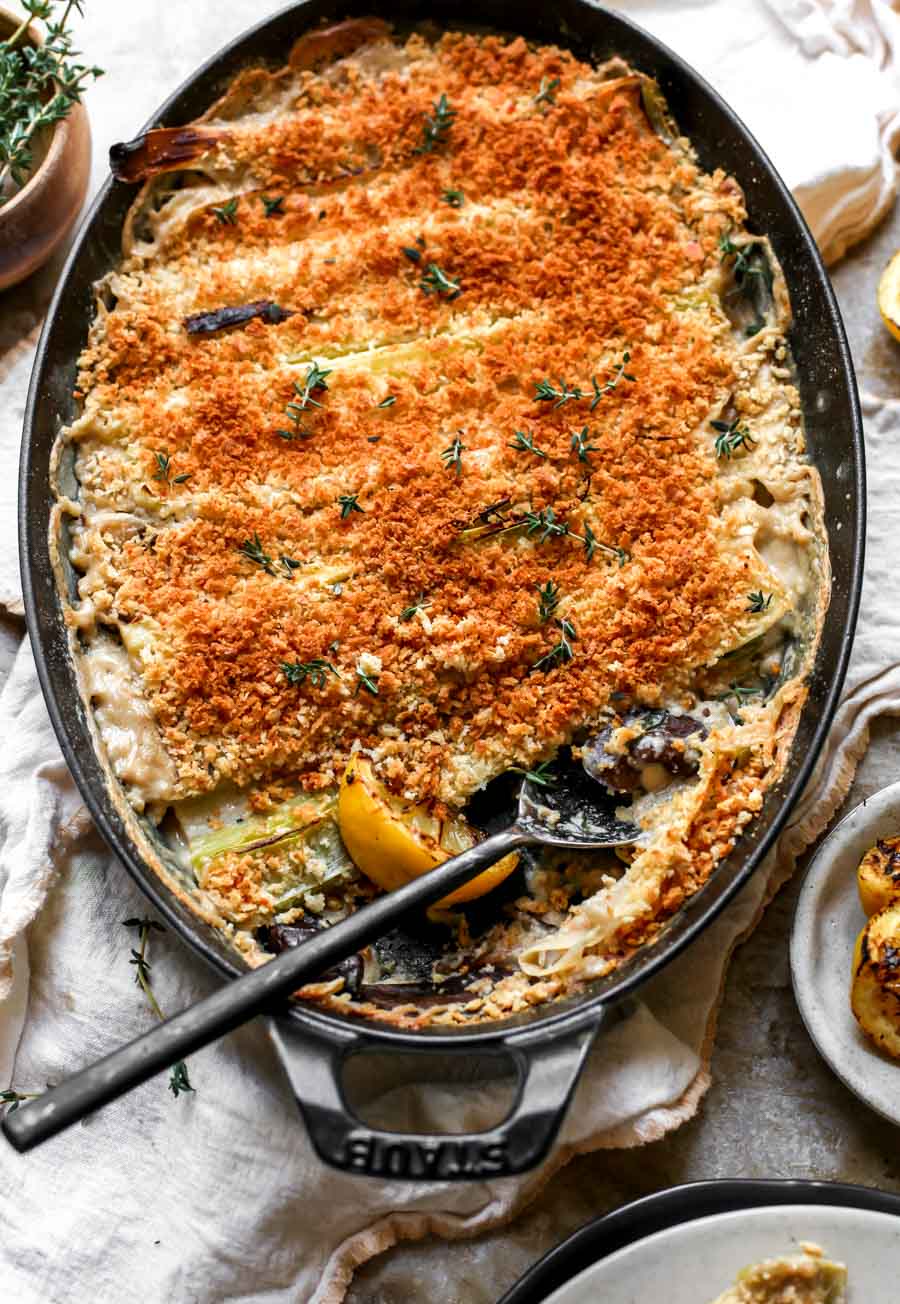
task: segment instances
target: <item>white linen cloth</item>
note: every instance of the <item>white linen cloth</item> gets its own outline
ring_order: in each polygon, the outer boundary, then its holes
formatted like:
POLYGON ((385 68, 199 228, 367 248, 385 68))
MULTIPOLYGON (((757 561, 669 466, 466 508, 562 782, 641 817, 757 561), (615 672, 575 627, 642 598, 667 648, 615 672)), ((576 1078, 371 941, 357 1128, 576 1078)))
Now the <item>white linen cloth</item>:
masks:
MULTIPOLYGON (((647 988, 638 1014, 602 1039, 591 1056, 555 1152, 533 1175, 467 1184, 413 1186, 339 1175, 317 1163, 263 1029, 249 1026, 190 1060, 196 1094, 172 1099, 161 1076, 27 1157, 0 1143, 0 1297, 21 1304, 115 1303, 134 1291, 149 1304, 166 1301, 339 1304, 355 1265, 404 1237, 467 1237, 512 1217, 574 1152, 638 1144, 661 1135, 691 1115, 704 1091, 718 998, 731 949, 759 916, 767 894, 790 872, 796 855, 821 831, 848 788, 874 714, 900 711, 900 609, 891 552, 900 474, 895 402, 866 396, 871 493, 866 590, 846 694, 817 774, 770 863, 698 943, 647 988)), ((30 649, 23 643, 0 701, 0 1087, 39 1090, 149 1027, 152 1020, 127 960, 133 940, 120 921, 147 912, 146 903, 94 833, 61 758, 39 693, 30 649)), ((744 117, 800 199, 820 245, 833 260, 870 230, 892 200, 896 178, 892 152, 900 123, 900 20, 884 0, 629 0, 616 6, 658 35, 707 76, 744 117)), ((109 142, 132 135, 158 102, 217 44, 263 16, 257 0, 128 6, 126 28, 114 0, 90 0, 77 39, 89 58, 110 70, 88 93, 99 183, 109 142)), ((14 311, 0 320, 0 512, 0 604, 21 611, 15 551, 15 462, 36 318, 18 291, 14 311)), ((168 933, 151 940, 154 988, 164 1009, 171 1013, 213 989, 216 979, 168 933)), ((477 1125, 495 1093, 445 1085, 420 1094, 415 1126, 477 1125)))

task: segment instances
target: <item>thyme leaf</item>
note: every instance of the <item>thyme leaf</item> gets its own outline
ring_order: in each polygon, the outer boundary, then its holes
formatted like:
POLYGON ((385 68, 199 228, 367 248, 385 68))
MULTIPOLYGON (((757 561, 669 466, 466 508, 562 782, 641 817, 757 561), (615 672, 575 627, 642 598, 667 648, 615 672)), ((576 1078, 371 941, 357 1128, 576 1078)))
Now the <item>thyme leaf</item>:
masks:
POLYGON ((597 446, 586 442, 589 436, 588 426, 583 426, 580 432, 573 432, 571 436, 571 448, 576 454, 579 461, 590 464, 588 453, 595 451, 599 451, 597 446))
POLYGON ((560 379, 558 390, 550 381, 544 380, 535 383, 535 400, 553 402, 554 408, 560 408, 569 400, 585 398, 585 395, 579 387, 569 387, 565 380, 560 379))
POLYGON ((532 770, 526 770, 517 766, 510 767, 510 772, 523 775, 525 781, 544 787, 555 787, 559 780, 552 768, 554 761, 546 761, 541 763, 532 770))
POLYGON ((458 209, 462 207, 465 201, 465 196, 463 191, 458 189, 448 189, 442 192, 441 200, 453 208, 458 209))
POLYGON ((419 282, 420 289, 428 296, 433 293, 450 301, 458 297, 461 292, 460 281, 449 276, 436 264, 431 261, 419 282))
POLYGON ((379 696, 379 691, 376 681, 357 665, 356 672, 359 682, 357 688, 363 688, 371 694, 375 696, 379 696))
POLYGON ((424 593, 420 593, 418 599, 412 604, 406 607, 399 615, 399 620, 406 622, 410 620, 419 612, 425 609, 429 604, 429 600, 425 597, 424 593))
POLYGON ((283 215, 283 211, 284 195, 278 195, 273 197, 261 196, 261 201, 264 207, 266 218, 276 215, 283 215))
POLYGON ((539 598, 539 618, 541 623, 545 623, 554 616, 558 605, 560 591, 559 586, 549 579, 544 586, 536 586, 539 598))
POLYGON ((411 261, 415 263, 420 262, 422 255, 421 251, 417 248, 413 247, 401 247, 401 252, 411 261))
POLYGON ((462 473, 462 453, 466 448, 459 435, 457 435, 450 446, 442 451, 440 455, 444 463, 444 470, 454 470, 457 476, 460 477, 462 473))
POLYGON ((312 397, 313 392, 328 389, 326 378, 331 374, 331 369, 322 369, 314 362, 309 365, 306 377, 302 385, 298 382, 294 381, 294 389, 298 397, 296 404, 289 405, 289 411, 293 405, 302 411, 312 407, 320 408, 322 404, 312 397))
POLYGON ((542 78, 538 92, 533 98, 533 103, 537 105, 545 103, 549 105, 556 105, 555 92, 560 88, 560 79, 558 76, 551 79, 542 78))
POLYGON ((258 566, 268 574, 273 576, 277 574, 273 558, 267 554, 263 548, 258 532, 254 532, 253 540, 247 539, 237 548, 238 553, 251 562, 258 566))
POLYGON ((281 662, 281 669, 290 684, 295 686, 303 684, 308 678, 312 687, 319 688, 324 687, 329 672, 341 680, 341 674, 330 661, 322 658, 314 658, 310 661, 305 663, 299 662, 281 662))
POLYGON ((622 379, 633 383, 637 378, 625 369, 630 361, 630 353, 627 349, 623 354, 621 362, 616 366, 612 378, 600 385, 595 375, 591 377, 594 395, 589 410, 593 411, 604 395, 615 390, 622 379))
POLYGON ((457 112, 449 103, 446 93, 442 93, 437 101, 433 104, 431 113, 425 115, 422 131, 422 143, 413 151, 418 154, 432 153, 436 148, 447 143, 447 136, 453 125, 457 112))
POLYGON ((729 460, 742 449, 749 451, 755 446, 755 441, 746 427, 741 425, 739 416, 730 423, 719 420, 710 421, 711 426, 717 433, 715 444, 715 456, 720 459, 729 460))
POLYGON ((569 529, 566 523, 557 519, 553 508, 549 507, 536 512, 527 512, 522 520, 529 536, 539 534, 538 543, 543 543, 549 538, 565 536, 570 533, 569 529))
POLYGON ((578 636, 571 622, 564 618, 554 621, 560 631, 560 638, 555 646, 532 666, 532 670, 542 670, 547 671, 572 660, 574 656, 573 642, 577 641, 578 636))
POLYGON ((748 594, 748 602, 747 611, 754 613, 761 613, 769 609, 771 605, 773 597, 772 592, 766 595, 761 591, 755 591, 748 594))
POLYGON ((234 197, 226 203, 220 206, 213 206, 211 210, 213 214, 221 224, 233 226, 237 224, 238 197, 234 197))
POLYGON ((526 451, 543 458, 548 456, 546 452, 535 445, 533 441, 533 434, 524 432, 518 429, 514 433, 514 440, 507 445, 517 451, 526 451))
POLYGON ((376 405, 376 409, 385 409, 394 405, 398 401, 395 395, 389 395, 376 405))
POLYGON ((8 1106, 6 1113, 11 1113, 18 1109, 22 1101, 38 1098, 41 1093, 33 1092, 23 1093, 10 1088, 0 1092, 0 1104, 8 1106))
POLYGON ((336 500, 341 509, 340 516, 342 520, 347 519, 353 512, 363 513, 364 509, 359 506, 358 501, 358 493, 340 495, 336 500))

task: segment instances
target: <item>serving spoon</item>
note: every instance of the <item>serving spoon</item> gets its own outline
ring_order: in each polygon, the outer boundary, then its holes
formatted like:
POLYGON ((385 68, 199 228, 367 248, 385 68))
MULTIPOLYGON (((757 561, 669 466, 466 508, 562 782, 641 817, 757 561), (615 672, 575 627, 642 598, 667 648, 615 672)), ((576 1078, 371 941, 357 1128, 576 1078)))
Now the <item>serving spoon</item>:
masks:
POLYGON ((613 799, 577 765, 562 768, 552 786, 527 774, 521 784, 514 821, 468 850, 405 885, 381 897, 259 967, 227 983, 216 992, 52 1088, 28 1105, 7 1113, 2 1124, 4 1134, 18 1151, 25 1152, 262 1012, 270 1012, 305 983, 316 980, 333 965, 387 933, 404 913, 434 904, 513 851, 528 846, 589 850, 632 844, 642 835, 638 826, 615 816, 613 799))

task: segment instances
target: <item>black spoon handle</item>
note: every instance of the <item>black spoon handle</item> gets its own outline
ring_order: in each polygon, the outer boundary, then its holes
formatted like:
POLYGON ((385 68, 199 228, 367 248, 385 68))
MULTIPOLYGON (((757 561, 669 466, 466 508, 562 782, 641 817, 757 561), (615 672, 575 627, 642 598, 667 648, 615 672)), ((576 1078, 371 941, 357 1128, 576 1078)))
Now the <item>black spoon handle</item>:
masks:
POLYGON ((427 907, 462 885, 515 849, 535 840, 515 824, 401 888, 384 895, 338 923, 260 967, 222 986, 218 991, 54 1087, 32 1103, 6 1114, 2 1125, 4 1134, 19 1152, 27 1151, 104 1105, 264 1011, 270 1011, 304 983, 315 979, 331 966, 386 933, 406 911, 427 907))

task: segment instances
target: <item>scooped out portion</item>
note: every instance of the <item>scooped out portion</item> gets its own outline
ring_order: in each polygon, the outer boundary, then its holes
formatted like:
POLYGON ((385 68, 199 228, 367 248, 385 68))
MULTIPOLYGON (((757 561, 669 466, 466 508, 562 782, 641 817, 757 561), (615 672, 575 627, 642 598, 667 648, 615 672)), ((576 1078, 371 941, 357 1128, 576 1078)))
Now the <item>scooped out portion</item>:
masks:
POLYGON ((847 1271, 844 1265, 827 1260, 818 1247, 808 1246, 800 1253, 769 1260, 746 1267, 739 1274, 734 1286, 715 1299, 711 1304, 845 1304, 846 1298, 847 1271))

